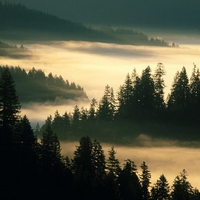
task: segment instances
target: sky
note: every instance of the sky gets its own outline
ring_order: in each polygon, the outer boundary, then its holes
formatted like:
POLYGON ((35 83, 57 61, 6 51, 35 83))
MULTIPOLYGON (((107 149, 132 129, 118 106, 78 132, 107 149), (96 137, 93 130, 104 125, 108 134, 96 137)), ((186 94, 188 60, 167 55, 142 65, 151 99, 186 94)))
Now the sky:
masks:
POLYGON ((98 25, 131 26, 135 27, 139 26, 143 26, 151 28, 156 28, 167 29, 172 28, 184 30, 200 30, 199 18, 200 18, 200 0, 9 0, 9 2, 19 3, 23 4, 29 8, 31 8, 46 12, 50 14, 56 15, 61 18, 70 20, 86 24, 94 25, 98 25))

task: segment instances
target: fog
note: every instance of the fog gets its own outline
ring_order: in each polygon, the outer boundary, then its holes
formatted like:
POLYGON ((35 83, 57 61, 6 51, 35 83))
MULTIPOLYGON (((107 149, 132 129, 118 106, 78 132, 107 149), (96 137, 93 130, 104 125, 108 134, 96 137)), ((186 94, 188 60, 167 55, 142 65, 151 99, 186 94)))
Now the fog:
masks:
MULTIPOLYGON (((55 75, 62 75, 62 77, 83 87, 87 94, 90 100, 94 97, 99 101, 103 95, 104 87, 108 84, 114 88, 115 93, 117 93, 119 86, 123 84, 127 73, 131 73, 135 67, 139 76, 147 66, 150 66, 153 72, 159 62, 163 63, 166 71, 165 82, 165 98, 169 92, 176 72, 185 66, 190 78, 194 63, 200 68, 200 45, 194 44, 194 38, 190 44, 189 39, 186 43, 182 43, 179 48, 152 47, 124 45, 69 41, 65 42, 55 42, 39 44, 22 44, 32 52, 32 57, 0 57, 0 65, 19 66, 27 71, 33 68, 41 69, 47 74, 51 72, 55 75)), ((138 167, 144 160, 147 164, 152 174, 152 184, 156 181, 163 172, 171 185, 175 177, 185 168, 189 174, 188 178, 192 185, 200 189, 200 185, 198 175, 199 170, 200 150, 197 148, 180 148, 181 144, 176 141, 167 141, 155 140, 142 134, 137 139, 138 144, 142 143, 141 147, 127 147, 114 145, 117 152, 117 158, 122 162, 128 158, 132 159, 138 167)), ((41 125, 50 114, 52 117, 57 109, 61 115, 65 112, 72 112, 75 105, 82 107, 88 107, 90 103, 80 102, 73 102, 71 101, 66 104, 60 105, 53 105, 46 103, 41 104, 31 103, 27 105, 22 105, 22 110, 21 115, 26 114, 34 126, 38 121, 41 125)), ((72 159, 75 148, 78 143, 61 143, 63 155, 69 155, 72 159)), ((113 144, 102 144, 106 153, 113 144)))
MULTIPOLYGON (((188 180, 194 188, 200 189, 199 176, 199 170, 200 150, 193 148, 184 148, 172 146, 168 147, 130 147, 120 146, 113 144, 102 144, 106 158, 108 158, 108 150, 114 145, 116 152, 116 158, 120 160, 122 167, 124 160, 129 159, 133 160, 137 166, 138 172, 140 174, 140 165, 144 160, 148 166, 152 176, 151 180, 152 186, 159 178, 164 173, 171 187, 176 176, 180 174, 183 169, 186 169, 188 177, 187 176, 188 180)), ((66 155, 73 159, 73 153, 79 144, 78 142, 74 142, 70 143, 61 143, 62 151, 63 155, 66 155)))
MULTIPOLYGON (((194 63, 199 67, 200 65, 199 55, 200 51, 200 45, 182 44, 179 48, 159 47, 136 46, 85 42, 68 41, 66 42, 55 42, 40 44, 24 44, 25 47, 32 52, 32 57, 20 59, 21 58, 14 58, 0 57, 0 65, 20 66, 22 68, 29 70, 33 68, 42 69, 47 74, 51 72, 55 75, 62 75, 63 78, 82 86, 86 92, 90 100, 93 98, 100 100, 103 95, 104 89, 107 84, 114 88, 115 93, 118 93, 119 86, 123 84, 127 73, 131 74, 134 68, 137 70, 138 76, 147 66, 151 66, 152 74, 160 61, 164 64, 166 72, 165 81, 165 98, 169 92, 176 72, 184 66, 186 67, 188 75, 190 78, 194 63)), ((57 106, 41 105, 31 105, 29 110, 27 106, 24 108, 22 107, 22 113, 27 115, 31 121, 40 121, 46 119, 46 116, 53 114, 57 109, 61 114, 66 111, 71 112, 77 103, 80 107, 85 106, 83 107, 90 106, 84 103, 78 102, 71 102, 70 104, 57 106)))

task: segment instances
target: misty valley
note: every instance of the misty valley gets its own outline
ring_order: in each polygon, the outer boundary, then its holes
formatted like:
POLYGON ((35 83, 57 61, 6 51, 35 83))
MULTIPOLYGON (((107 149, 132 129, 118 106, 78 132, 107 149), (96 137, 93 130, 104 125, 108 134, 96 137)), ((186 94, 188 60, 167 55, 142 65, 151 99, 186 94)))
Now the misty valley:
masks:
MULTIPOLYGON (((35 10, 22 4, 0 1, 0 137, 0 199, 18 200, 29 199, 76 200, 80 199, 139 200, 200 200, 199 166, 200 154, 200 73, 199 68, 200 42, 198 24, 193 21, 190 26, 186 25, 195 13, 186 19, 185 24, 173 13, 174 21, 170 22, 162 16, 157 17, 155 13, 161 13, 162 7, 158 0, 151 4, 160 9, 150 15, 151 7, 149 1, 145 15, 137 10, 142 5, 139 1, 135 0, 133 24, 119 23, 108 23, 86 24, 72 21, 44 12, 45 9, 35 10)), ((181 3, 177 16, 181 13, 186 1, 181 3)), ((174 0, 174 10, 179 4, 179 0, 174 0)), ((27 0, 24 4, 32 2, 27 0)))

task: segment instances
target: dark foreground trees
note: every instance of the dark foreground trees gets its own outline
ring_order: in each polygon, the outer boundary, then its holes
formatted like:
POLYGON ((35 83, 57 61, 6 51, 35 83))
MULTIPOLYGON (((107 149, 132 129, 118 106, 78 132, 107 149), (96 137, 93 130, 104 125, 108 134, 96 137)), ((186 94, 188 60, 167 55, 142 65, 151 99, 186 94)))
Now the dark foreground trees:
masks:
POLYGON ((72 200, 84 199, 91 200, 95 199, 116 200, 127 200, 131 199, 142 200, 158 200, 162 199, 183 200, 200 200, 200 194, 198 190, 193 188, 187 179, 187 174, 185 170, 176 178, 170 191, 167 180, 163 174, 151 190, 151 174, 146 163, 142 163, 139 170, 131 159, 126 159, 123 165, 116 157, 116 152, 113 146, 108 152, 107 160, 104 151, 101 145, 97 140, 93 140, 89 137, 81 137, 79 144, 74 152, 74 156, 72 159, 62 156, 60 143, 56 135, 52 129, 52 118, 48 118, 42 131, 42 135, 39 140, 34 134, 27 116, 19 117, 20 107, 15 90, 15 86, 9 71, 5 71, 0 78, 0 134, 1 132, 0 145, 0 199, 5 199, 14 200, 18 199, 27 200, 27 199, 34 200, 36 199, 41 200, 45 199, 54 200, 56 199, 63 200, 67 199, 72 200))

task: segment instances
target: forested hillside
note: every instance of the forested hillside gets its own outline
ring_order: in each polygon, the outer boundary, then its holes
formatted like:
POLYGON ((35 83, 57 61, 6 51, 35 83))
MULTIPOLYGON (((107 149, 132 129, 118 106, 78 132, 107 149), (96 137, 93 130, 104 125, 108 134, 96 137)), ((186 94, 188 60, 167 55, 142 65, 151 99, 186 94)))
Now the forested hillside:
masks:
POLYGON ((50 72, 47 76, 41 69, 37 70, 33 68, 27 72, 23 69, 19 67, 7 67, 0 66, 0 74, 7 68, 9 68, 11 74, 16 84, 16 87, 17 93, 19 97, 20 102, 24 103, 37 102, 42 102, 40 103, 48 102, 53 104, 58 103, 56 104, 67 102, 67 100, 75 100, 80 99, 88 101, 87 100, 87 96, 82 87, 78 85, 77 86, 74 82, 70 83, 68 80, 64 80, 61 76, 54 75, 50 72))
POLYGON ((24 6, 20 4, 2 3, 0 1, 0 22, 1 26, 0 33, 0 38, 8 40, 33 41, 37 41, 37 40, 42 42, 52 40, 66 40, 91 41, 111 43, 128 44, 139 45, 162 46, 173 46, 162 40, 155 38, 150 38, 146 35, 142 33, 123 28, 111 31, 104 27, 103 29, 89 28, 82 24, 73 22, 68 20, 64 20, 52 15, 35 10, 28 9, 24 6))
POLYGON ((20 103, 15 88, 15 83, 7 67, 2 73, 0 79, 0 198, 12 200, 17 199, 42 200, 46 199, 53 200, 57 199, 62 200, 66 199, 73 200, 81 199, 94 200, 94 199, 101 200, 122 200, 120 199, 128 200, 132 199, 141 200, 157 200, 161 199, 184 200, 200 200, 200 195, 199 190, 193 187, 187 179, 187 173, 184 169, 175 179, 171 188, 164 174, 161 174, 159 178, 155 183, 151 185, 151 171, 144 160, 140 166, 140 174, 136 165, 132 160, 127 158, 122 165, 117 158, 115 149, 111 146, 106 159, 104 151, 101 145, 97 140, 93 140, 88 137, 81 137, 79 144, 74 152, 74 157, 70 158, 61 154, 61 150, 60 143, 56 135, 52 130, 50 123, 46 123, 40 141, 34 134, 27 116, 20 117, 20 103))

